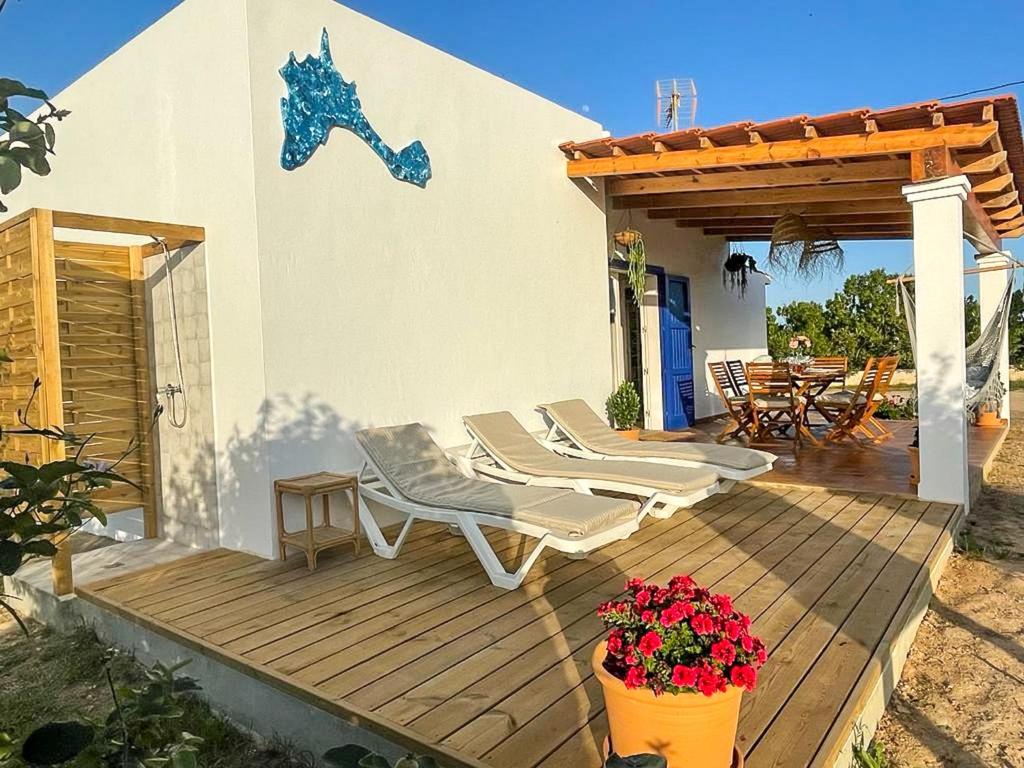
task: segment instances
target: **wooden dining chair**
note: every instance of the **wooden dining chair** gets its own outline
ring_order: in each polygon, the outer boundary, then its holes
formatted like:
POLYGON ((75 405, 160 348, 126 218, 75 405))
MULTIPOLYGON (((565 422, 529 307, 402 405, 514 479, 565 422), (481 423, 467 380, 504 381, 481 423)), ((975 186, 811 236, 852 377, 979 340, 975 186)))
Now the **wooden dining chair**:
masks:
POLYGON ((744 363, 740 360, 726 360, 725 365, 732 380, 735 390, 738 395, 746 396, 748 392, 748 384, 746 376, 744 363))
POLYGON ((838 382, 845 386, 845 381, 848 371, 848 358, 844 356, 824 356, 822 357, 814 357, 810 367, 818 370, 834 372, 838 382))
POLYGON ((748 399, 751 411, 753 431, 751 443, 765 442, 773 436, 783 437, 791 431, 794 453, 798 452, 802 444, 803 403, 796 395, 795 386, 788 363, 776 362, 752 363, 746 365, 746 377, 748 384, 748 399))
POLYGON ((869 358, 856 389, 825 394, 817 400, 818 405, 827 415, 832 425, 825 437, 826 441, 837 442, 847 439, 856 441, 862 438, 872 443, 880 443, 892 437, 892 433, 873 416, 887 394, 900 359, 897 354, 880 358, 869 358))
POLYGON ((717 392, 726 407, 730 422, 716 437, 717 442, 752 434, 752 417, 746 392, 742 393, 738 391, 734 380, 730 375, 727 364, 723 362, 709 362, 708 366, 713 378, 717 392))

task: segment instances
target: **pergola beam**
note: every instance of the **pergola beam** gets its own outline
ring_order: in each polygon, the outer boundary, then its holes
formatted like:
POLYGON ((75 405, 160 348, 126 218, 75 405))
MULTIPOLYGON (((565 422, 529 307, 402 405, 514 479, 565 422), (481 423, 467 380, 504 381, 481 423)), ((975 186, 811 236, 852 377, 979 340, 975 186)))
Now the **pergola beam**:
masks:
POLYGON ((648 218, 655 219, 706 218, 711 219, 727 219, 747 217, 777 217, 789 211, 804 216, 835 215, 840 216, 879 213, 909 213, 910 207, 902 197, 898 199, 891 199, 852 201, 847 200, 834 202, 794 204, 774 203, 758 205, 742 205, 715 207, 700 206, 653 209, 647 212, 648 218))
POLYGON ((574 178, 666 172, 743 165, 852 158, 907 153, 917 149, 944 145, 951 149, 971 149, 983 146, 998 133, 998 122, 992 121, 986 123, 888 131, 839 136, 821 136, 814 138, 632 155, 624 157, 609 157, 568 160, 568 175, 574 178))
POLYGON ((707 191, 768 188, 867 181, 902 180, 910 178, 910 163, 907 159, 865 161, 838 166, 833 164, 713 173, 697 175, 620 179, 609 181, 608 192, 612 197, 657 194, 690 191, 707 191))
MULTIPOLYGON (((910 212, 905 213, 882 214, 863 216, 821 216, 803 215, 810 226, 830 228, 836 226, 862 224, 867 225, 909 225, 911 221, 910 212)), ((676 226, 683 228, 722 227, 727 225, 742 227, 771 227, 778 219, 777 215, 769 216, 751 216, 720 218, 705 217, 676 219, 676 226)), ((1006 228, 1012 229, 1019 225, 1006 228)))
POLYGON ((890 199, 900 198, 901 182, 883 181, 879 182, 860 182, 832 185, 815 185, 762 189, 671 193, 656 195, 639 195, 615 198, 612 206, 617 209, 696 207, 769 204, 785 204, 890 199))

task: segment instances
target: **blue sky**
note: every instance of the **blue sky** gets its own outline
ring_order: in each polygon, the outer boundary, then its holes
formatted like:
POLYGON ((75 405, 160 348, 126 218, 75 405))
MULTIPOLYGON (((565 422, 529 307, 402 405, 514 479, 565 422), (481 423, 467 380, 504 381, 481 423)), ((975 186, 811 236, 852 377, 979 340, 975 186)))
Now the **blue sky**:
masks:
MULTIPOLYGON (((1024 26, 1024 3, 902 0, 868 3, 799 0, 742 5, 653 0, 634 6, 603 0, 580 3, 473 0, 347 0, 346 5, 572 109, 585 112, 616 135, 654 130, 653 81, 678 75, 695 78, 699 92, 698 124, 711 125, 743 119, 759 120, 804 113, 813 114, 865 106, 880 107, 930 99, 1024 79, 1020 31, 1024 26)), ((4 73, 56 93, 177 4, 172 0, 10 0, 0 17, 0 51, 4 51, 4 73)), ((911 262, 909 242, 848 243, 846 273, 879 266, 902 272, 911 262)), ((779 280, 769 290, 769 303, 778 304, 798 298, 826 298, 842 282, 842 274, 810 284, 779 280)))

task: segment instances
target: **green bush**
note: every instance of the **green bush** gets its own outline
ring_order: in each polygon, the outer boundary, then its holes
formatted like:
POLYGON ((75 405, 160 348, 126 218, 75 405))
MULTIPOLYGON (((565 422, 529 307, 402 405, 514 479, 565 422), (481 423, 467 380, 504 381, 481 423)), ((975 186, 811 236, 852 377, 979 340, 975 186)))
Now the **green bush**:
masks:
POLYGON ((610 421, 616 429, 625 430, 634 428, 639 422, 641 402, 633 382, 626 380, 607 398, 606 407, 610 421))

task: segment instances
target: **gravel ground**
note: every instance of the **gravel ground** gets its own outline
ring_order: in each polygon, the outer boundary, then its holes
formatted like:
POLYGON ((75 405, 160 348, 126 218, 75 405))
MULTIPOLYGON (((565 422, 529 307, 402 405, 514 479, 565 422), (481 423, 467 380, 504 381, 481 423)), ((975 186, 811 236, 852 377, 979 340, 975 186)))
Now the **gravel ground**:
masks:
POLYGON ((972 513, 923 623, 900 682, 876 736, 888 756, 889 765, 922 768, 941 766, 1020 768, 1024 765, 1024 427, 1024 391, 1015 391, 1012 402, 1017 421, 1006 441, 989 480, 990 484, 972 513))

